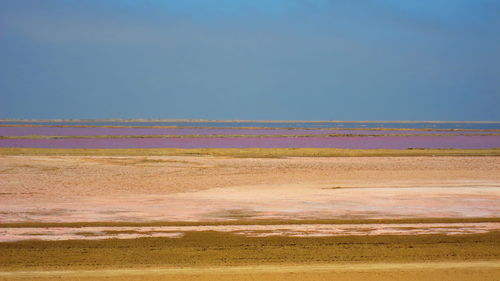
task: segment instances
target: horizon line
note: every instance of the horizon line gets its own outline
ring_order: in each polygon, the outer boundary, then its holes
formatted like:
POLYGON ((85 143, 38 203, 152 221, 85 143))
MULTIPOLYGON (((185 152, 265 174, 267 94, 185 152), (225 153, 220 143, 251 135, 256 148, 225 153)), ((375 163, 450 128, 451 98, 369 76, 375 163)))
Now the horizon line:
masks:
POLYGON ((0 119, 0 122, 52 122, 56 123, 77 122, 93 122, 97 123, 102 122, 121 122, 125 123, 130 122, 168 122, 191 123, 199 122, 202 123, 433 123, 456 124, 460 123, 479 124, 500 124, 500 121, 455 121, 433 120, 399 120, 395 121, 383 120, 308 120, 257 120, 235 119, 158 119, 136 118, 109 118, 99 119, 101 118, 93 119, 26 119, 6 118, 4 119, 0 119))

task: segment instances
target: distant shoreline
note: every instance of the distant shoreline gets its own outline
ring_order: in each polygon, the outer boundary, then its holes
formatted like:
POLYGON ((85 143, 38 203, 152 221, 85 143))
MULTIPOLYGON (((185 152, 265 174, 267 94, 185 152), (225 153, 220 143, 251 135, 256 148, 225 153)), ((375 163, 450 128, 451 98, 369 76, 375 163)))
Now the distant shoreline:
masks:
POLYGON ((97 123, 106 122, 121 122, 125 123, 132 122, 142 122, 146 123, 151 122, 166 122, 189 123, 385 123, 408 124, 424 123, 435 124, 500 124, 500 121, 434 121, 430 120, 426 121, 379 121, 356 121, 334 120, 220 120, 198 119, 0 119, 0 122, 22 122, 27 123, 32 122, 36 123, 41 122, 68 123, 75 122, 93 122, 97 123))

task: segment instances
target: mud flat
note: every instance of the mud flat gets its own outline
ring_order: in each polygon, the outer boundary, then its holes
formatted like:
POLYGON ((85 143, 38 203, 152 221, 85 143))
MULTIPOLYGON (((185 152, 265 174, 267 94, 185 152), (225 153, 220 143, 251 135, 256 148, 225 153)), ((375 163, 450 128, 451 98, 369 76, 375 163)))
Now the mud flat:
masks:
POLYGON ((149 156, 136 151, 136 156, 118 156, 114 154, 99 156, 66 155, 31 150, 31 155, 1 155, 0 163, 0 280, 321 280, 497 280, 500 272, 500 158, 495 156, 387 157, 315 157, 239 158, 224 156, 149 156))
POLYGON ((193 221, 251 219, 317 219, 438 218, 500 217, 500 157, 384 157, 284 158, 280 159, 166 156, 154 157, 120 157, 104 156, 98 157, 52 156, 1 156, 0 167, 1 195, 0 216, 1 222, 71 222, 114 221, 193 221))
POLYGON ((119 222, 176 221, 217 221, 241 219, 279 219, 283 220, 318 219, 343 219, 438 218, 491 218, 500 217, 500 187, 496 186, 473 187, 474 183, 469 182, 467 186, 457 186, 453 185, 437 187, 433 186, 419 187, 408 186, 404 187, 340 187, 323 184, 311 185, 255 185, 219 188, 212 188, 205 190, 161 194, 123 194, 94 196, 90 195, 71 195, 61 191, 58 196, 52 198, 36 194, 2 194, 3 203, 0 207, 0 218, 3 223, 28 222, 84 222, 115 221, 119 222))
POLYGON ((500 157, 397 157, 269 158, 238 158, 179 156, 137 157, 91 156, 0 156, 0 219, 2 223, 45 222, 139 222, 170 221, 219 221, 267 219, 295 220, 342 219, 455 218, 495 218, 500 216, 500 157))

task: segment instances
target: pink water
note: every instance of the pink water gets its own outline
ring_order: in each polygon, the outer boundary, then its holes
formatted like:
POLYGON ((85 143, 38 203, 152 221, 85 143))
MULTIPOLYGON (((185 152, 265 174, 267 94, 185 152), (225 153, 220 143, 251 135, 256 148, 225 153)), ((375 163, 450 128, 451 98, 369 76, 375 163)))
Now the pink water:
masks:
POLYGON ((365 135, 377 135, 408 134, 461 134, 465 133, 470 134, 490 134, 499 132, 485 131, 439 131, 405 130, 360 130, 338 129, 331 130, 319 129, 241 129, 219 128, 117 128, 95 127, 22 127, 4 127, 0 126, 0 136, 29 136, 33 135, 54 136, 82 136, 117 135, 125 136, 152 135, 304 135, 327 134, 342 134, 365 135))
POLYGON ((500 136, 376 136, 372 137, 269 137, 261 138, 257 137, 195 138, 113 138, 63 139, 0 139, 0 147, 41 148, 339 148, 362 149, 396 149, 419 148, 442 148, 473 149, 500 148, 500 136))

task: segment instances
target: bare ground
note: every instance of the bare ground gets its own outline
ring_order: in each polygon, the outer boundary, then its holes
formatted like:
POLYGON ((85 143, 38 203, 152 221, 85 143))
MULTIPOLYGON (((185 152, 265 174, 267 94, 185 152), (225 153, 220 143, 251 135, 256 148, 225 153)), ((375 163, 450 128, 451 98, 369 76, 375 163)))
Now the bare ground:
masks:
MULTIPOLYGON (((181 221, 268 219, 304 219, 441 218, 500 217, 500 157, 361 157, 301 158, 237 158, 182 156, 0 156, 0 222, 181 221)), ((318 237, 246 237, 220 232, 189 232, 188 238, 145 238, 125 240, 105 240, 28 241, 0 243, 2 248, 0 280, 257 280, 499 280, 498 237, 498 223, 491 229, 474 234, 447 236, 467 224, 445 225, 434 224, 427 227, 440 231, 438 235, 393 235, 318 237), (198 262, 219 267, 203 268, 190 266, 198 262), (166 269, 161 266, 177 264, 185 266, 166 269), (268 261, 281 263, 277 265, 265 265, 268 261), (352 265, 342 263, 347 261, 357 261, 352 265)), ((391 225, 408 234, 412 225, 391 225)), ((370 231, 379 231, 385 228, 372 225, 363 227, 370 231)), ((93 236, 82 227, 79 234, 93 236)), ((37 231, 41 230, 24 228, 19 231, 37 231)), ((357 224, 355 231, 365 231, 357 224)), ((290 226, 277 226, 279 230, 290 226)))
POLYGON ((263 158, 237 158, 178 156, 142 157, 72 156, 0 156, 0 186, 2 195, 32 195, 53 197, 55 195, 103 195, 155 193, 163 194, 211 189, 225 187, 261 185, 314 185, 324 184, 333 187, 394 187, 419 186, 500 186, 500 157, 353 157, 269 159, 263 158))
POLYGON ((196 157, 192 156, 126 157, 93 156, 89 157, 67 156, 0 156, 0 222, 11 222, 148 221, 187 221, 265 218, 269 219, 380 218, 469 217, 500 217, 500 157, 425 157, 287 158, 283 159, 249 158, 196 157))
POLYGON ((312 265, 249 266, 200 268, 198 267, 142 269, 84 270, 11 272, 0 272, 0 280, 38 280, 42 281, 57 280, 114 280, 118 281, 155 280, 340 280, 368 281, 375 280, 408 280, 412 281, 423 280, 457 281, 466 280, 479 280, 488 281, 499 280, 500 270, 500 261, 480 261, 478 262, 450 262, 428 263, 382 263, 360 264, 334 264, 312 265))

